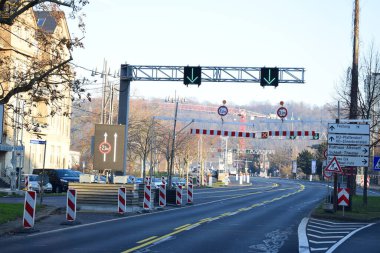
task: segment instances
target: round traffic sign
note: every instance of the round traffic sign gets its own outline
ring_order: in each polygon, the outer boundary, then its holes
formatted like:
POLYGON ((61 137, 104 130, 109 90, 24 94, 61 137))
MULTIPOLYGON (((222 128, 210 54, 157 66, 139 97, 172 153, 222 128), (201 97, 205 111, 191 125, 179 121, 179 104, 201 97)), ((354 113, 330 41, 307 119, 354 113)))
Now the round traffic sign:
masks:
POLYGON ((100 153, 105 154, 106 154, 110 153, 111 149, 111 147, 110 143, 109 143, 105 141, 103 141, 103 142, 99 144, 99 149, 100 153))
POLYGON ((227 107, 223 105, 224 106, 220 106, 218 109, 218 114, 221 116, 226 116, 228 113, 228 109, 227 107))
POLYGON ((280 117, 282 119, 286 117, 287 115, 287 109, 284 107, 280 107, 279 109, 278 107, 277 113, 278 117, 280 117))

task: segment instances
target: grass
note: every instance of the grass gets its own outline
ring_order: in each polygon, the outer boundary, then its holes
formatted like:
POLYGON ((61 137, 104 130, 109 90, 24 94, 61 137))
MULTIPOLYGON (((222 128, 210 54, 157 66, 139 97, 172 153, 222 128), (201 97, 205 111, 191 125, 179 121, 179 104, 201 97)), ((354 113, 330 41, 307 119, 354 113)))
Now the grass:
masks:
POLYGON ((353 196, 352 203, 352 210, 350 211, 345 210, 343 217, 343 210, 339 210, 335 213, 327 212, 323 209, 323 203, 317 208, 313 211, 312 216, 316 217, 336 219, 358 220, 359 221, 368 221, 380 219, 380 197, 374 196, 368 196, 367 206, 363 206, 363 200, 362 196, 353 196))
MULTIPOLYGON (((15 220, 23 217, 24 203, 0 203, 0 224, 6 223, 6 222, 15 220)), ((47 206, 38 204, 36 206, 36 212, 39 211, 43 210, 47 206)))
POLYGON ((20 218, 23 216, 23 203, 0 203, 0 224, 2 224, 15 219, 20 218))

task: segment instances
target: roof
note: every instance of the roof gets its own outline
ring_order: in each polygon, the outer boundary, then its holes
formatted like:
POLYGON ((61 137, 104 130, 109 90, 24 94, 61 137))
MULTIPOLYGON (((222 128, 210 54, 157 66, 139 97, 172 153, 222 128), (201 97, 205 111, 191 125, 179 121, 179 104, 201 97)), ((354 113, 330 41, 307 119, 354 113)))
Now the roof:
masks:
POLYGON ((49 33, 53 33, 55 30, 57 26, 56 16, 55 18, 50 11, 35 11, 35 15, 37 20, 37 26, 45 31, 49 33))

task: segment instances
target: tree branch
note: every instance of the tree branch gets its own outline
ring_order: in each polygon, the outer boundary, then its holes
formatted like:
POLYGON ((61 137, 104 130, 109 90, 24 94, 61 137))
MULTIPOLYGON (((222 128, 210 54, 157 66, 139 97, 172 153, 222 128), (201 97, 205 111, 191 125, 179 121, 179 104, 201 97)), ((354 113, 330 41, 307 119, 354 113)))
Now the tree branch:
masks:
POLYGON ((11 98, 13 96, 19 93, 25 92, 31 90, 35 84, 47 77, 56 70, 60 68, 71 61, 73 59, 70 55, 70 58, 49 69, 44 73, 31 79, 26 85, 19 86, 14 88, 8 92, 6 96, 4 96, 4 98, 0 100, 0 104, 7 104, 11 98))

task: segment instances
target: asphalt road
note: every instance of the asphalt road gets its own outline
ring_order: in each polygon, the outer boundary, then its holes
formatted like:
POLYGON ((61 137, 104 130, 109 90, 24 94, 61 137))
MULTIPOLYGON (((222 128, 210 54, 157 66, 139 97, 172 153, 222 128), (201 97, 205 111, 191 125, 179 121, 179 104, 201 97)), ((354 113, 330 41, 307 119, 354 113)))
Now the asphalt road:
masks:
POLYGON ((253 186, 206 189, 194 189, 194 200, 195 204, 176 208, 167 208, 161 211, 111 219, 111 220, 66 227, 58 227, 58 229, 0 239, 1 252, 149 252, 298 252, 298 240, 297 229, 300 222, 315 206, 323 197, 325 193, 325 187, 318 183, 308 182, 302 184, 298 181, 271 179, 253 178, 253 186))

